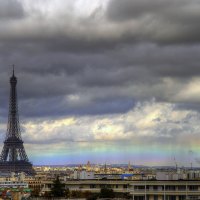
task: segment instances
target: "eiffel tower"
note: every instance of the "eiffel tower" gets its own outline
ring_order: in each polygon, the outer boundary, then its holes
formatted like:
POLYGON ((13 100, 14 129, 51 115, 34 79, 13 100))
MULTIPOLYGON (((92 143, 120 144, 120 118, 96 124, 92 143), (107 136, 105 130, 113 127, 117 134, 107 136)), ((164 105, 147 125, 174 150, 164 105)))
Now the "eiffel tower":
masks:
POLYGON ((20 126, 18 114, 17 97, 17 92, 16 87, 17 83, 17 79, 14 72, 14 66, 13 68, 13 73, 10 79, 10 94, 9 111, 8 118, 7 131, 5 139, 4 144, 0 157, 0 172, 16 172, 14 173, 24 172, 29 175, 34 175, 35 173, 33 169, 32 165, 28 158, 24 148, 23 142, 21 136, 20 126))

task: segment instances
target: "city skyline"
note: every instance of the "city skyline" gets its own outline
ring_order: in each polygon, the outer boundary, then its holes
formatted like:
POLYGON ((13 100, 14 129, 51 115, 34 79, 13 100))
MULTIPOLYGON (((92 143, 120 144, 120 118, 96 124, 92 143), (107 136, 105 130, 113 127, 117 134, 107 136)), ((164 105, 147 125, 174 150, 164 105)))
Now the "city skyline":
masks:
POLYGON ((9 89, 8 81, 12 70, 12 63, 16 66, 16 75, 18 79, 18 99, 22 136, 27 154, 34 165, 43 164, 66 164, 87 163, 88 159, 92 163, 126 163, 130 161, 134 165, 172 165, 176 162, 181 166, 200 166, 200 56, 199 16, 200 3, 195 0, 188 1, 178 0, 122 0, 47 0, 0 0, 0 21, 2 29, 0 31, 0 146, 2 150, 6 130, 8 111, 9 89))

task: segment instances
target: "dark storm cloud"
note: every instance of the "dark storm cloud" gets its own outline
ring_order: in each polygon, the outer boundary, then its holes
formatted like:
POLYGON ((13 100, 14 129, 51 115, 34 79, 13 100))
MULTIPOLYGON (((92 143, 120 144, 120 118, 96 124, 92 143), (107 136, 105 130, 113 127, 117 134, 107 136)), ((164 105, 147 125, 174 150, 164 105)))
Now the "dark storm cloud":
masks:
POLYGON ((6 1, 13 4, 10 8, 5 7, 4 1, 0 1, 0 3, 8 15, 15 7, 15 15, 9 14, 6 18, 21 19, 17 21, 8 20, 3 22, 4 29, 0 31, 0 65, 1 69, 0 82, 0 98, 2 105, 2 113, 6 113, 9 90, 9 77, 12 63, 16 64, 16 73, 19 79, 18 86, 21 111, 23 116, 53 116, 72 114, 79 115, 127 112, 136 102, 155 98, 159 101, 178 103, 184 101, 176 96, 191 80, 195 76, 200 76, 199 39, 199 12, 197 12, 199 5, 198 1, 175 0, 175 1, 154 0, 150 2, 146 0, 126 0, 122 1, 116 0, 111 0, 105 10, 99 5, 87 16, 74 16, 73 12, 67 11, 63 8, 48 10, 45 4, 39 1, 43 7, 39 12, 36 8, 27 10, 23 8, 19 1, 6 1), (195 40, 195 44, 188 42, 195 40), (24 110, 23 103, 27 109, 24 110))
POLYGON ((137 38, 141 41, 143 40, 156 42, 160 44, 166 44, 189 43, 195 43, 200 41, 199 32, 200 34, 200 27, 198 22, 200 15, 198 11, 200 9, 200 5, 198 1, 194 0, 190 1, 184 0, 171 0, 167 1, 161 0, 155 0, 151 1, 145 0, 127 0, 123 1, 117 0, 111 0, 108 6, 107 13, 108 19, 123 26, 127 21, 130 26, 136 28, 127 28, 127 32, 130 34, 136 34, 137 38))
POLYGON ((109 50, 115 48, 120 48, 124 45, 146 42, 151 42, 159 44, 176 44, 195 43, 199 42, 200 28, 199 23, 199 3, 196 1, 177 0, 173 1, 155 0, 151 1, 143 0, 127 0, 123 1, 115 0, 110 0, 106 13, 101 8, 100 11, 103 17, 92 18, 92 16, 79 18, 73 16, 73 13, 69 14, 67 11, 62 13, 62 19, 55 10, 55 17, 51 18, 45 13, 35 12, 28 15, 26 17, 23 21, 15 26, 8 23, 0 33, 0 37, 5 42, 3 46, 5 49, 12 48, 16 46, 21 49, 25 49, 29 52, 36 51, 69 52, 80 53, 101 51, 109 50))
POLYGON ((34 100, 22 101, 20 104, 20 110, 21 116, 23 120, 28 116, 32 118, 41 117, 51 116, 51 118, 54 118, 64 116, 71 116, 69 115, 77 116, 82 115, 80 116, 89 115, 102 115, 110 113, 114 114, 126 112, 131 109, 134 105, 134 101, 130 99, 112 99, 96 100, 95 102, 91 102, 86 105, 86 104, 82 103, 82 101, 79 102, 75 105, 67 101, 63 103, 63 98, 59 97, 57 98, 51 98, 46 99, 34 100))
MULTIPOLYGON (((160 10, 164 10, 170 5, 169 1, 159 0, 154 0, 150 2, 147 0, 126 0, 122 1, 118 0, 111 0, 108 6, 107 14, 109 18, 110 19, 114 21, 121 21, 128 20, 136 18, 153 13, 160 12, 160 10)), ((173 3, 175 2, 174 0, 173 3)))
POLYGON ((2 70, 7 72, 2 74, 1 85, 1 103, 5 108, 3 113, 6 113, 9 90, 9 78, 11 71, 10 63, 16 63, 16 72, 18 79, 18 95, 21 108, 20 109, 22 115, 34 117, 41 116, 53 116, 75 114, 75 115, 115 113, 125 112, 135 104, 129 103, 139 100, 150 99, 154 97, 159 100, 172 102, 172 98, 183 85, 194 75, 198 75, 199 71, 193 63, 198 63, 198 47, 188 49, 186 48, 158 47, 154 45, 140 45, 142 46, 128 47, 117 50, 107 51, 106 54, 102 53, 88 54, 51 53, 33 54, 30 56, 24 52, 15 53, 2 57, 1 61, 2 70), (167 86, 162 79, 166 77, 172 77, 179 81, 174 85, 167 86), (74 100, 63 102, 63 99, 70 95, 78 95, 80 99, 74 100), (182 54, 186 55, 183 60, 182 54), (171 61, 166 66, 167 61, 171 61))
MULTIPOLYGON (((106 13, 101 8, 99 12, 102 13, 103 17, 92 18, 92 16, 79 18, 73 16, 73 13, 69 14, 67 11, 62 13, 62 19, 55 9, 55 15, 52 19, 45 12, 43 13, 37 12, 29 13, 22 22, 14 25, 14 26, 10 23, 4 24, 4 30, 0 31, 0 38, 5 41, 3 46, 3 40, 1 44, 5 50, 16 47, 20 49, 26 49, 26 51, 31 53, 34 51, 70 52, 79 53, 87 52, 104 51, 107 49, 119 48, 124 45, 133 44, 143 42, 154 42, 158 44, 179 44, 199 42, 199 33, 200 29, 199 24, 199 11, 200 4, 196 1, 176 0, 172 1, 156 0, 151 1, 143 0, 127 0, 123 1, 117 0, 110 0, 106 13)), ((3 0, 1 5, 4 5, 3 0)))
POLYGON ((199 45, 186 45, 164 46, 160 46, 153 44, 142 43, 143 44, 131 46, 123 48, 119 51, 115 51, 112 56, 114 60, 115 59, 123 66, 132 67, 132 69, 142 75, 147 76, 144 71, 148 71, 149 76, 155 75, 159 77, 168 77, 187 78, 197 75, 199 75, 200 71, 199 64, 200 59, 199 58, 199 53, 200 49, 199 45))
POLYGON ((199 15, 198 10, 200 5, 198 1, 194 0, 189 1, 185 0, 167 0, 169 1, 161 0, 154 0, 150 1, 146 0, 126 0, 122 1, 118 0, 110 0, 109 5, 108 3, 107 14, 108 18, 115 21, 120 21, 129 20, 142 17, 145 16, 152 15, 156 16, 160 15, 160 17, 165 18, 169 20, 169 22, 173 23, 176 22, 189 25, 188 22, 192 25, 196 24, 198 23, 199 15))
POLYGON ((0 0, 0 23, 3 20, 19 19, 24 17, 25 15, 25 14, 22 4, 17 0, 0 0))

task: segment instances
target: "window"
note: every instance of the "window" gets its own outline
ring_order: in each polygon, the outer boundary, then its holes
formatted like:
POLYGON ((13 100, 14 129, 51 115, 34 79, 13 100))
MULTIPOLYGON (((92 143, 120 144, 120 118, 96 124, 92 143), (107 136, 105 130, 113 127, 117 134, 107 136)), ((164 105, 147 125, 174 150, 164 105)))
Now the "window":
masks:
MULTIPOLYGON (((135 189, 138 190, 144 190, 145 188, 145 186, 135 186, 135 189)), ((127 185, 123 185, 123 188, 127 188, 127 185)))
POLYGON ((168 184, 165 188, 165 190, 170 190, 175 191, 176 189, 176 187, 174 186, 170 186, 168 184))
POLYGON ((153 186, 153 190, 157 190, 158 188, 158 186, 153 186))
POLYGON ((158 200, 158 196, 156 195, 154 195, 154 200, 158 200))
POLYGON ((178 190, 181 191, 182 191, 186 190, 186 186, 182 185, 184 186, 178 186, 178 190))
POLYGON ((127 185, 123 185, 123 188, 128 188, 128 186, 127 185))
POLYGON ((166 199, 167 200, 176 200, 176 196, 174 195, 172 195, 168 196, 167 194, 166 199))
POLYGON ((185 200, 186 198, 186 196, 185 195, 181 195, 180 197, 179 195, 179 200, 185 200))
POLYGON ((90 184, 90 188, 96 188, 96 185, 92 184, 91 186, 90 184))
POLYGON ((143 196, 136 196, 135 195, 134 200, 145 200, 145 197, 143 196))
POLYGON ((198 186, 190 186, 188 187, 189 189, 190 190, 194 191, 198 190, 198 186))
POLYGON ((194 200, 198 199, 198 196, 188 196, 188 199, 194 200))

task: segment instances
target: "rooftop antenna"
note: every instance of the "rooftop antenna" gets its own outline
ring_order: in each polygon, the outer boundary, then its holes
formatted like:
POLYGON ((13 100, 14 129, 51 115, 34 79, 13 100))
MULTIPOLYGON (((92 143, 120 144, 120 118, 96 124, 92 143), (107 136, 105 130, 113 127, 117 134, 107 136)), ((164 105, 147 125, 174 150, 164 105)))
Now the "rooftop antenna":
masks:
POLYGON ((104 172, 107 173, 107 166, 106 161, 104 167, 104 172))
POLYGON ((175 168, 177 172, 178 166, 178 165, 176 161, 176 158, 174 156, 175 168))
POLYGON ((128 171, 132 170, 131 169, 131 164, 129 160, 128 167, 128 171))

